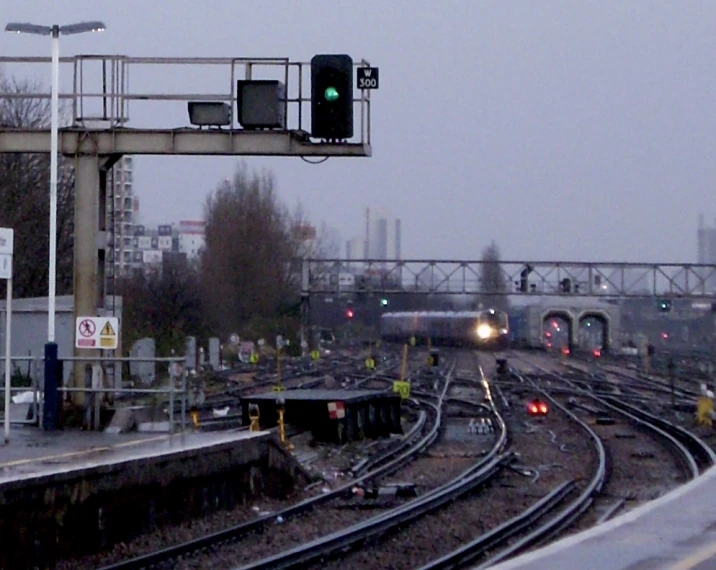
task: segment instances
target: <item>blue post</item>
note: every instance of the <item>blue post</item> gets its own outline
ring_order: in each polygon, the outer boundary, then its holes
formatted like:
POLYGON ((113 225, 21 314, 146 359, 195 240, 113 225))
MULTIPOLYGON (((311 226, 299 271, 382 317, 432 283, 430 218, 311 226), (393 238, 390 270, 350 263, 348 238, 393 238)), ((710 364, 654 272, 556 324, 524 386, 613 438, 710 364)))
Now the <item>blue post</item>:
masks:
POLYGON ((51 342, 45 343, 44 353, 45 357, 44 362, 44 388, 43 419, 42 424, 45 431, 55 431, 57 427, 58 393, 58 344, 51 342))

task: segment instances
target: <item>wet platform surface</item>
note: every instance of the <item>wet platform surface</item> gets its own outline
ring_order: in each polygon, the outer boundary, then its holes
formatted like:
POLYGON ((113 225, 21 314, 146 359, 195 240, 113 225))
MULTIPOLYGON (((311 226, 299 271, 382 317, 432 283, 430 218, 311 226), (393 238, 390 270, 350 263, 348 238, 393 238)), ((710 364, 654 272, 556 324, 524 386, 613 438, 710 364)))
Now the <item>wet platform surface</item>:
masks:
POLYGON ((700 477, 658 499, 585 532, 568 537, 543 548, 491 567, 491 570, 716 570, 716 468, 712 468, 700 477))
POLYGON ((302 487, 311 482, 291 455, 280 444, 272 431, 193 432, 172 435, 152 433, 111 434, 95 432, 68 431, 46 432, 36 427, 12 428, 9 443, 0 447, 0 568, 52 568, 55 560, 93 553, 161 526, 170 521, 190 520, 264 495, 284 497, 297 485, 302 487))
POLYGON ((239 431, 224 433, 204 433, 164 434, 148 433, 108 434, 101 432, 63 431, 48 432, 36 427, 12 427, 9 444, 0 444, 0 484, 50 474, 85 469, 98 466, 198 449, 264 435, 268 432, 239 431))

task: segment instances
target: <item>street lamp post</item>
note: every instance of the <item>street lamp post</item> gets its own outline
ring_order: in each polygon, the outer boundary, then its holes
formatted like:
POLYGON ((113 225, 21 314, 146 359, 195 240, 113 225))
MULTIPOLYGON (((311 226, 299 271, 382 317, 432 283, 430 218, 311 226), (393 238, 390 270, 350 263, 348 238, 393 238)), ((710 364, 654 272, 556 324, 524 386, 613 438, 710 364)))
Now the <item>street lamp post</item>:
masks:
MULTIPOLYGON (((25 33, 52 37, 51 96, 50 203, 49 240, 48 334, 48 341, 45 347, 45 397, 44 402, 46 410, 56 410, 57 400, 57 344, 55 343, 56 289, 57 210, 58 148, 59 80, 59 35, 71 35, 105 30, 105 24, 100 21, 90 21, 71 24, 46 26, 27 23, 8 23, 4 31, 18 33, 25 33)), ((56 414, 45 412, 43 420, 44 429, 55 429, 56 414)))
POLYGON ((99 31, 103 31, 105 27, 104 23, 96 21, 63 25, 44 26, 27 23, 8 23, 4 31, 18 33, 27 33, 52 37, 51 103, 50 198, 49 259, 48 325, 48 342, 53 343, 55 339, 56 268, 57 214, 58 145, 59 69, 59 35, 68 35, 99 31))

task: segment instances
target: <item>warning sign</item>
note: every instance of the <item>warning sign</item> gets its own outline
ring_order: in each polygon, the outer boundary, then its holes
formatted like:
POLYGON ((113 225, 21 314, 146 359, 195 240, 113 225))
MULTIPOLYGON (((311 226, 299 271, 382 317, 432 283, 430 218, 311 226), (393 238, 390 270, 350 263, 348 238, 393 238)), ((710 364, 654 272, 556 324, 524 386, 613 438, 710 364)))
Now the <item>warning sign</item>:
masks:
POLYGON ((115 332, 114 329, 109 321, 107 321, 102 329, 100 333, 100 336, 115 336, 115 332))
POLYGON ((117 348, 118 344, 118 335, 119 327, 118 318, 114 317, 78 317, 76 321, 75 342, 75 346, 79 348, 113 350, 117 348))

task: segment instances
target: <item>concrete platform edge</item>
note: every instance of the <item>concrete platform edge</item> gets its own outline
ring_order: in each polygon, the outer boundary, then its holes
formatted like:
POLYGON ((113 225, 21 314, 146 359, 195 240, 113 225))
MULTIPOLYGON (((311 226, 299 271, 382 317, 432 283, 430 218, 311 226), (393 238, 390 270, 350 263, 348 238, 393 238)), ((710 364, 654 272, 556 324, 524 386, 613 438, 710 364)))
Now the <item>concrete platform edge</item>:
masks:
MULTIPOLYGON (((62 470, 58 469, 49 473, 29 473, 10 478, 4 481, 0 478, 0 493, 25 487, 80 479, 89 475, 95 476, 108 474, 125 468, 138 461, 145 461, 148 465, 168 461, 175 461, 193 456, 197 450, 202 449, 213 452, 218 452, 230 448, 240 442, 261 439, 271 439, 272 433, 268 431, 260 431, 248 436, 236 437, 207 444, 200 442, 195 442, 184 446, 180 449, 156 450, 138 449, 136 454, 108 461, 88 461, 83 465, 74 465, 62 470)), ((180 440, 185 436, 178 434, 171 436, 160 436, 165 441, 180 440)), ((133 442, 138 448, 148 443, 145 441, 133 442)), ((90 451, 102 451, 103 448, 87 450, 90 451)))
POLYGON ((716 477, 716 467, 712 467, 697 478, 658 498, 600 525, 572 536, 569 536, 532 552, 526 553, 488 568, 491 570, 515 570, 528 567, 529 564, 543 560, 593 538, 601 536, 613 530, 636 521, 655 510, 665 506, 677 500, 707 484, 712 483, 716 477))

